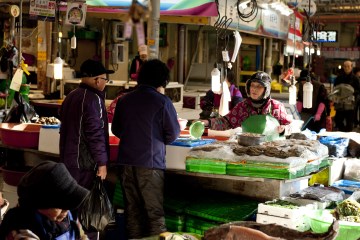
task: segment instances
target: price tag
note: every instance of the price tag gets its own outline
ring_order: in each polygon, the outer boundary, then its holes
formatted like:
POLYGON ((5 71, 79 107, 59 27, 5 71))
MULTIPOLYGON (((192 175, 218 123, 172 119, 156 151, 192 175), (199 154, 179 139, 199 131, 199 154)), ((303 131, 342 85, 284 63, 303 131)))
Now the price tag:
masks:
POLYGON ((14 90, 15 91, 19 91, 22 83, 23 70, 19 68, 20 69, 17 69, 13 77, 10 85, 10 89, 14 90))
POLYGON ((229 55, 227 50, 223 51, 222 52, 222 57, 224 62, 226 62, 230 61, 229 55))

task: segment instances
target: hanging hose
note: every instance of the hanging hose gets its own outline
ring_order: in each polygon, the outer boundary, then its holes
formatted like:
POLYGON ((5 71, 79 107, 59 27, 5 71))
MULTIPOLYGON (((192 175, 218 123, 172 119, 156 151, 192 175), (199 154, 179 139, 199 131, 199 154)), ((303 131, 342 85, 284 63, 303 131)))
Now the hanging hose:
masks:
POLYGON ((244 10, 240 5, 242 0, 237 0, 237 9, 238 15, 241 20, 245 22, 249 22, 253 21, 256 17, 258 12, 258 9, 256 0, 250 0, 247 4, 247 6, 244 10))

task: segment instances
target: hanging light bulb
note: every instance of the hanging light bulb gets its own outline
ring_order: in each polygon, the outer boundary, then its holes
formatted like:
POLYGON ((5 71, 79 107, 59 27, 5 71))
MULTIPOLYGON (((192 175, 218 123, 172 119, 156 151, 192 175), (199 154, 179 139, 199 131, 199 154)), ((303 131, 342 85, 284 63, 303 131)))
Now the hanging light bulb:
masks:
POLYGON ((56 57, 54 61, 54 79, 62 79, 63 77, 63 61, 60 57, 56 57))
POLYGON ((313 86, 311 83, 310 77, 309 75, 307 81, 303 86, 303 108, 312 108, 313 86))
POLYGON ((321 53, 320 48, 319 50, 318 48, 316 52, 318 57, 319 55, 320 57, 321 53))
POLYGON ((296 83, 295 80, 295 76, 291 76, 291 83, 292 83, 290 87, 289 88, 289 104, 294 105, 296 104, 296 100, 297 90, 295 84, 296 83))
POLYGON ((214 68, 211 72, 211 89, 214 93, 216 92, 220 92, 221 85, 220 78, 220 72, 218 68, 217 69, 217 65, 215 62, 214 68))
POLYGON ((77 43, 75 34, 76 28, 74 24, 74 28, 73 35, 71 38, 71 49, 76 49, 76 47, 77 43))

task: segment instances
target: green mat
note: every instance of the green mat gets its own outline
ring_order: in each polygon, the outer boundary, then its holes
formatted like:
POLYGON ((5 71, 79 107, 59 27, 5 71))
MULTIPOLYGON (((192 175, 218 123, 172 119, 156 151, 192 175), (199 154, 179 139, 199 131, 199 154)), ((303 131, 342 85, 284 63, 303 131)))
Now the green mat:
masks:
POLYGON ((185 231, 188 232, 195 233, 203 236, 206 231, 211 228, 216 226, 220 225, 219 223, 206 221, 206 220, 194 217, 188 216, 187 215, 185 227, 185 231))
POLYGON ((286 166, 276 165, 271 166, 267 165, 251 164, 227 163, 226 173, 229 175, 239 176, 252 177, 266 178, 279 179, 294 179, 305 175, 305 167, 292 171, 290 171, 286 166))
POLYGON ((184 215, 180 215, 166 214, 165 219, 166 226, 168 231, 173 232, 181 232, 185 231, 185 217, 184 215))
POLYGON ((117 181, 115 185, 115 187, 113 199, 113 205, 115 209, 117 208, 121 208, 123 209, 125 205, 124 203, 123 194, 120 181, 117 181))
POLYGON ((214 174, 226 174, 226 162, 221 160, 215 159, 200 159, 191 157, 187 157, 186 160, 186 171, 191 172, 207 173, 214 174))

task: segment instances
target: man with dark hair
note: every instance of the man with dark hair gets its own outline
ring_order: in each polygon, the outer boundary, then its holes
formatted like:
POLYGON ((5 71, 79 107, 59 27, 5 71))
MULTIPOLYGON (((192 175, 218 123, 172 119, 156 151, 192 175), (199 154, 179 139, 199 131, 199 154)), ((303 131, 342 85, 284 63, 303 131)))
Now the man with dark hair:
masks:
POLYGON ((164 178, 165 162, 165 145, 174 141, 180 135, 180 129, 175 109, 170 99, 164 95, 164 89, 169 81, 169 70, 164 63, 159 60, 155 59, 144 63, 139 72, 138 79, 138 87, 118 100, 116 106, 112 124, 112 133, 121 139, 117 163, 121 166, 119 176, 123 190, 125 205, 125 211, 128 239, 138 239, 159 234, 166 231, 163 204, 164 178))

